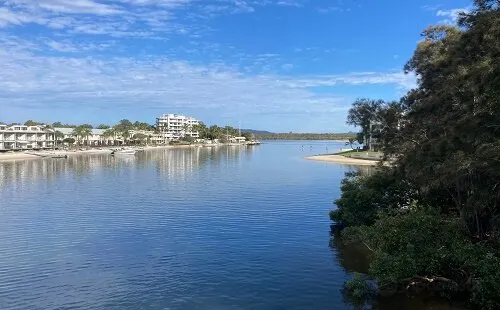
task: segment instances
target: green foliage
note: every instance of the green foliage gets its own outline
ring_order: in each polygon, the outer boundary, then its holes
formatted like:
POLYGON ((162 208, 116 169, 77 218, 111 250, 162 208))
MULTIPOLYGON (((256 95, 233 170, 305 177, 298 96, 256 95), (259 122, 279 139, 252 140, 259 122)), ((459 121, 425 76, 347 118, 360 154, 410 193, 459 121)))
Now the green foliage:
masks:
POLYGON ((260 134, 256 134, 255 137, 260 140, 347 140, 351 138, 355 138, 357 134, 353 133, 293 133, 282 133, 260 134))
POLYGON ((115 137, 117 133, 115 129, 111 128, 107 129, 103 132, 103 137, 109 138, 114 137, 115 137))
POLYGON ((243 137, 245 137, 246 141, 251 141, 255 140, 255 136, 252 133, 248 132, 242 132, 241 135, 243 137))
POLYGON ((29 120, 25 122, 24 125, 27 126, 31 126, 42 125, 45 123, 38 122, 31 120, 29 120))
POLYGON ((181 138, 180 137, 180 141, 191 143, 195 142, 195 138, 187 135, 185 136, 181 138))
POLYGON ((330 217, 333 221, 340 222, 347 226, 373 225, 380 211, 409 207, 417 197, 417 193, 412 188, 412 184, 406 181, 401 179, 397 172, 390 169, 382 168, 371 175, 367 176, 359 173, 348 173, 343 181, 341 186, 342 196, 335 202, 337 209, 330 212, 330 217))
POLYGON ((90 125, 80 125, 73 129, 72 134, 72 135, 76 137, 76 139, 79 143, 79 145, 82 141, 87 140, 90 135, 92 135, 92 131, 91 127, 87 127, 90 125))
POLYGON ((386 213, 379 218, 374 225, 346 229, 342 236, 348 240, 362 242, 372 250, 372 260, 370 272, 378 281, 381 290, 401 290, 423 288, 448 294, 466 293, 471 294, 471 301, 483 309, 497 309, 500 305, 500 259, 495 249, 485 243, 474 243, 468 238, 466 229, 461 223, 459 218, 452 218, 441 216, 437 211, 429 209, 407 209, 409 210, 386 213))
POLYGON ((147 140, 148 136, 144 134, 140 133, 137 133, 132 136, 132 140, 138 143, 143 143, 147 140))
POLYGON ((236 136, 239 134, 239 130, 230 126, 220 127, 216 125, 211 125, 213 126, 208 127, 203 123, 199 122, 201 124, 193 126, 193 131, 198 131, 201 139, 208 139, 210 140, 219 139, 224 141, 227 140, 227 136, 236 136))
POLYGON ((349 280, 345 282, 344 287, 345 293, 350 297, 356 300, 364 301, 375 293, 373 289, 362 275, 358 273, 354 273, 353 277, 349 280))
POLYGON ((73 138, 67 138, 63 139, 63 142, 66 143, 70 144, 74 144, 76 140, 73 138))
POLYGON ((143 122, 136 121, 133 125, 134 129, 139 130, 145 130, 150 131, 148 130, 153 130, 153 128, 150 124, 143 122))
POLYGON ((97 129, 109 129, 110 127, 110 126, 105 124, 101 124, 97 126, 97 129))
POLYGON ((500 53, 500 11, 498 1, 475 0, 476 9, 460 18, 460 28, 448 26, 430 27, 423 32, 424 37, 404 70, 418 75, 418 85, 396 104, 370 100, 357 100, 349 113, 348 123, 362 127, 360 138, 374 137, 388 159, 392 159, 391 167, 369 176, 348 175, 342 184, 342 196, 337 202, 338 209, 330 213, 331 219, 349 226, 344 233, 347 239, 361 242, 372 250, 371 272, 382 287, 411 288, 418 284, 448 293, 468 293, 474 305, 482 309, 500 309, 500 303, 500 161, 500 63, 497 58, 500 53))
POLYGON ((52 125, 52 127, 65 128, 76 128, 77 126, 78 125, 68 124, 64 124, 58 121, 59 122, 54 122, 52 125))

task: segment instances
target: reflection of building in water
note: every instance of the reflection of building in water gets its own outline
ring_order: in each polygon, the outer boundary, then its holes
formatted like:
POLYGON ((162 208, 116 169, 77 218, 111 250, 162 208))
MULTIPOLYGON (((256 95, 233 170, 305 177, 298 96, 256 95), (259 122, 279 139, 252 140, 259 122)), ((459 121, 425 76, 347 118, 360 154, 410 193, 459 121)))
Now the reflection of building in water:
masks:
POLYGON ((81 155, 71 156, 67 159, 54 159, 50 158, 21 160, 0 162, 0 188, 9 185, 21 186, 36 179, 44 179, 48 181, 66 175, 84 175, 92 172, 101 167, 119 168, 125 165, 130 165, 130 163, 115 160, 113 157, 106 154, 96 154, 94 155, 81 155))
POLYGON ((150 165, 154 165, 159 173, 170 179, 174 178, 185 177, 204 167, 208 167, 224 165, 230 169, 241 163, 239 159, 243 156, 249 156, 254 148, 244 146, 218 147, 209 148, 201 147, 193 148, 148 150, 139 153, 135 156, 114 157, 107 154, 84 154, 71 156, 67 159, 56 159, 48 158, 10 161, 0 162, 0 190, 8 186, 14 190, 36 179, 44 179, 48 182, 59 177, 91 174, 105 167, 109 169, 116 170, 133 167, 138 169, 150 165))
POLYGON ((179 149, 171 149, 163 151, 150 151, 140 155, 141 159, 148 161, 154 161, 156 165, 158 173, 163 175, 169 179, 182 178, 192 174, 200 169, 207 167, 225 165, 229 167, 234 166, 239 164, 241 156, 248 156, 252 151, 252 147, 241 146, 225 147, 202 147, 179 149))

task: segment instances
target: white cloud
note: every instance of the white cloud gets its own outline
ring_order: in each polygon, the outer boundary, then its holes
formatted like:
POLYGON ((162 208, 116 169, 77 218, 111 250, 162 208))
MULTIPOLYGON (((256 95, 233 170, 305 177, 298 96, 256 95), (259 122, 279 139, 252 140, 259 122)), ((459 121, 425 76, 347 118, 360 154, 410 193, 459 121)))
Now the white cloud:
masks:
MULTIPOLYGON (((0 110, 9 111, 20 109, 31 111, 56 111, 62 114, 67 114, 76 109, 86 109, 132 111, 140 106, 141 111, 151 111, 151 116, 166 110, 206 109, 215 110, 226 114, 242 115, 264 111, 268 114, 297 114, 301 113, 316 114, 345 110, 350 103, 343 98, 335 95, 333 90, 328 94, 319 94, 313 91, 313 87, 331 87, 344 85, 391 84, 405 89, 414 86, 414 77, 395 72, 384 73, 370 72, 339 75, 304 76, 299 77, 273 74, 260 74, 250 75, 242 73, 239 69, 222 64, 198 65, 161 57, 145 57, 141 58, 125 57, 102 58, 63 56, 44 56, 36 53, 32 46, 15 42, 0 52, 0 66, 2 70, 0 77, 0 110)), ((63 42, 52 41, 47 44, 55 49, 71 52, 81 49, 81 46, 63 42)))
MULTIPOLYGON (((19 114, 23 111, 31 111, 33 116, 53 111, 68 115, 79 109, 134 111, 151 111, 151 115, 170 110, 202 109, 216 111, 218 115, 245 115, 263 113, 268 115, 305 113, 312 115, 345 111, 350 103, 345 98, 335 95, 334 88, 344 85, 389 84, 405 90, 414 85, 414 77, 395 72, 348 73, 341 75, 291 76, 296 64, 282 55, 272 53, 248 54, 243 50, 199 39, 204 33, 212 30, 198 20, 223 14, 249 13, 264 6, 300 6, 304 1, 275 0, 194 0, 10 0, 0 10, 0 46, 0 69, 0 113, 19 114), (172 33, 191 37, 181 46, 174 46, 174 51, 166 44, 161 56, 148 55, 146 46, 139 56, 124 52, 117 37, 137 37, 167 41, 172 33), (35 23, 45 29, 43 36, 33 37, 26 31, 22 37, 11 29, 35 23), (202 64, 181 60, 190 59, 190 55, 210 55, 211 61, 204 57, 202 64), (331 93, 321 94, 314 91, 314 87, 332 87, 331 93), (238 63, 237 68, 226 63, 238 63), (107 53, 89 53, 103 50, 107 53)), ((317 54, 330 51, 316 47, 297 47, 296 52, 317 54)))
POLYGON ((341 7, 335 6, 331 6, 327 7, 317 8, 317 10, 319 13, 326 14, 335 12, 339 12, 350 11, 350 9, 345 9, 341 7))
POLYGON ((304 4, 300 1, 296 0, 279 0, 277 3, 277 5, 284 6, 298 7, 302 7, 303 5, 304 4))
POLYGON ((470 8, 454 8, 456 9, 442 10, 437 10, 435 15, 439 17, 443 17, 446 18, 438 22, 446 24, 456 25, 459 17, 460 17, 460 13, 466 13, 470 12, 470 8))
POLYGON ((91 0, 70 0, 72 1, 62 0, 10 0, 8 3, 15 7, 21 7, 32 12, 37 11, 47 11, 57 13, 84 14, 89 14, 104 15, 121 13, 120 10, 116 7, 91 0))

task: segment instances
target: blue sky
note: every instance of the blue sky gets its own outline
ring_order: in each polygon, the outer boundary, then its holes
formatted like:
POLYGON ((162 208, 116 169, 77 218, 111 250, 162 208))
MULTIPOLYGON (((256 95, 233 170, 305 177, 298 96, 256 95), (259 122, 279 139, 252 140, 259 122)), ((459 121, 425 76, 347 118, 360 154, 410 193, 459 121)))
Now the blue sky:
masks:
POLYGON ((123 118, 153 123, 157 115, 165 113, 182 113, 194 116, 208 124, 230 125, 271 131, 322 132, 339 132, 353 129, 345 124, 346 113, 352 101, 359 97, 397 99, 415 84, 415 76, 402 74, 402 68, 420 39, 420 32, 431 24, 453 23, 459 10, 471 8, 471 1, 449 0, 384 0, 149 0, 0 0, 0 121, 11 122, 33 119, 48 122, 60 121, 72 123, 115 123, 123 118))

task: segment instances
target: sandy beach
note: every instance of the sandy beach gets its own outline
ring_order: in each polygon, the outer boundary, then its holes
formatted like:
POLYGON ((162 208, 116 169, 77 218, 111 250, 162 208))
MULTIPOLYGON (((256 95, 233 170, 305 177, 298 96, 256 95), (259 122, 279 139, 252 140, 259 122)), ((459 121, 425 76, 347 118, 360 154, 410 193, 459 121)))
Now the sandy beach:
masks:
POLYGON ((350 158, 339 155, 317 155, 315 156, 310 156, 305 158, 305 159, 312 160, 330 162, 349 165, 362 165, 373 166, 378 164, 380 162, 373 160, 369 160, 350 158))

